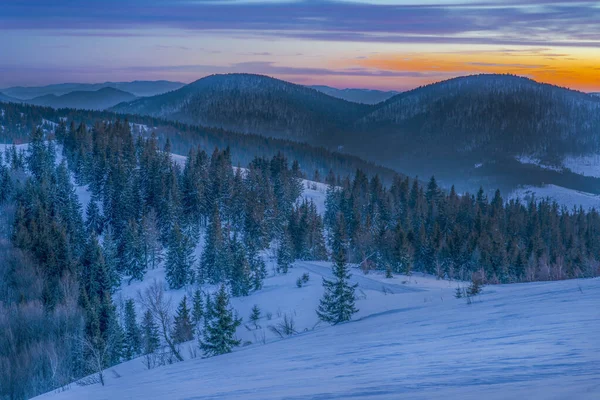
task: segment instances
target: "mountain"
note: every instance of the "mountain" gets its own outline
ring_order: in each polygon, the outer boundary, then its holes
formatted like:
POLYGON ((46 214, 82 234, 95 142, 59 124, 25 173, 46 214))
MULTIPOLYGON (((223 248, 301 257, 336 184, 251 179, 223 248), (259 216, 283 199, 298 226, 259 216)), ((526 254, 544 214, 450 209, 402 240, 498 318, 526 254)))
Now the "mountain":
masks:
POLYGON ((596 96, 600 96, 600 92, 595 92, 597 93, 590 93, 591 95, 596 96))
POLYGON ((22 101, 18 99, 7 95, 1 92, 0 93, 0 102, 13 102, 17 103, 22 101))
POLYGON ((471 180, 470 189, 479 185, 494 186, 521 184, 527 178, 528 184, 553 183, 542 179, 561 179, 556 170, 521 163, 515 157, 526 156, 538 159, 544 164, 560 166, 566 156, 600 154, 600 98, 583 93, 536 82, 530 79, 507 75, 479 75, 457 78, 430 85, 399 94, 376 106, 373 111, 353 122, 338 143, 345 151, 409 173, 424 176, 434 174, 444 177, 447 183, 459 183, 471 180), (368 135, 370 145, 364 146, 364 138, 368 135))
POLYGON ((20 99, 31 99, 42 96, 49 95, 60 96, 75 91, 97 91, 100 89, 108 87, 131 93, 138 97, 147 96, 151 96, 164 93, 181 88, 185 84, 180 82, 162 81, 144 81, 122 82, 108 82, 92 84, 76 83, 69 83, 57 84, 39 87, 13 87, 0 90, 5 94, 20 99))
POLYGON ((148 115, 210 127, 221 128, 246 133, 253 133, 269 136, 309 142, 314 144, 327 145, 334 136, 334 132, 341 133, 346 124, 372 110, 371 106, 354 103, 332 97, 307 87, 260 75, 246 74, 225 74, 208 76, 169 93, 128 102, 115 106, 110 110, 124 113, 148 115))
POLYGON ((457 189, 473 191, 482 186, 490 189, 501 188, 506 194, 521 185, 535 186, 548 184, 596 194, 600 193, 600 181, 597 177, 578 174, 565 166, 566 158, 600 154, 600 98, 587 94, 510 75, 479 75, 456 78, 400 93, 376 105, 352 103, 324 94, 317 90, 258 75, 232 74, 206 77, 173 92, 120 104, 110 110, 124 113, 143 114, 193 124, 301 141, 354 155, 410 175, 428 176, 435 175, 446 186, 456 183, 457 189), (538 163, 521 163, 520 157, 536 159, 538 163))
POLYGON ((109 87, 105 87, 96 91, 75 91, 59 96, 51 94, 40 96, 25 102, 35 105, 52 107, 53 108, 71 108, 95 110, 101 110, 106 109, 124 101, 129 101, 137 98, 133 94, 109 87))
POLYGON ((387 100, 400 92, 394 91, 385 91, 366 89, 356 89, 352 88, 340 89, 322 85, 309 86, 309 87, 333 97, 339 98, 347 101, 365 104, 376 104, 386 100, 387 100))

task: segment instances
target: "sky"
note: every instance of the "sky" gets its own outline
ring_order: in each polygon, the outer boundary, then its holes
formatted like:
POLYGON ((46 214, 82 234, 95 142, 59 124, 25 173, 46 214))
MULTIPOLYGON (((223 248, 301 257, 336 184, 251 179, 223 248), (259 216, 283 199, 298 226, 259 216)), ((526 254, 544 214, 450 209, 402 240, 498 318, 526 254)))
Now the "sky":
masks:
POLYGON ((347 87, 404 90, 457 76, 482 73, 510 73, 583 91, 600 91, 600 1, 530 0, 353 0, 26 0, 0 0, 0 88, 19 85, 32 86, 68 82, 93 82, 167 79, 189 83, 210 74, 237 72, 259 73, 302 84, 323 84, 342 88, 347 87))

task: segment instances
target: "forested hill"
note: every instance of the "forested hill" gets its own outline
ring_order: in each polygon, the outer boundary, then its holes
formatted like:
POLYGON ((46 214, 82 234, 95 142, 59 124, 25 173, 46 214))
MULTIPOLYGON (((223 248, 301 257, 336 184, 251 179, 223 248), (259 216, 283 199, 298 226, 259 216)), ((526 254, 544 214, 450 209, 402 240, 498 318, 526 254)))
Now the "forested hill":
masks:
POLYGON ((136 114, 148 115, 206 126, 228 129, 245 133, 252 133, 307 142, 314 144, 336 144, 328 140, 332 137, 350 122, 372 110, 368 105, 353 103, 332 97, 313 89, 260 75, 245 74, 209 75, 178 90, 161 95, 124 103, 113 107, 113 111, 136 114))
POLYGON ((569 153, 577 154, 600 150, 600 99, 584 93, 536 82, 530 79, 508 75, 482 75, 456 78, 399 94, 384 102, 377 105, 375 110, 354 123, 356 127, 375 135, 382 149, 393 143, 395 148, 403 144, 410 144, 404 151, 410 154, 435 154, 448 156, 462 154, 507 154, 534 153, 544 157, 554 157, 569 153))
POLYGON ((237 133, 219 129, 201 127, 153 117, 113 113, 113 112, 53 108, 11 103, 0 103, 0 126, 0 143, 24 143, 34 129, 41 126, 51 128, 63 119, 78 123, 83 122, 91 127, 97 120, 114 121, 118 119, 127 120, 132 124, 134 134, 142 133, 147 136, 155 132, 159 141, 162 146, 168 137, 173 153, 186 155, 191 147, 200 146, 208 151, 217 148, 224 149, 229 147, 233 164, 247 165, 255 156, 271 157, 281 152, 300 163, 300 168, 308 177, 322 180, 330 171, 342 177, 355 174, 356 169, 361 169, 372 175, 378 174, 384 182, 391 183, 397 172, 351 155, 331 151, 324 148, 288 140, 269 138, 258 135, 237 133))
MULTIPOLYGON (((526 156, 561 169, 565 157, 600 153, 600 98, 583 93, 533 81, 529 79, 507 75, 482 75, 457 78, 419 88, 396 96, 376 106, 374 111, 356 121, 340 142, 345 151, 412 174, 427 176, 434 174, 442 178, 446 184, 454 183, 471 190, 481 185, 505 188, 522 184, 562 183, 565 179, 549 171, 520 164, 514 157, 526 156), (364 146, 363 138, 368 135, 370 146, 364 146)), ((573 188, 590 191, 589 186, 573 188)))
POLYGON ((566 158, 600 154, 600 98, 595 96, 510 75, 480 75, 456 78, 401 93, 375 105, 358 104, 344 101, 302 86, 262 76, 242 74, 208 76, 173 92, 120 104, 113 109, 120 112, 138 113, 199 125, 225 128, 233 131, 278 137, 303 142, 354 155, 410 175, 428 176, 436 175, 445 186, 456 184, 458 190, 476 190, 480 186, 512 190, 521 185, 553 184, 598 194, 600 186, 589 182, 576 183, 588 177, 559 175, 555 172, 524 165, 514 159, 523 156, 537 159, 561 169, 566 158))

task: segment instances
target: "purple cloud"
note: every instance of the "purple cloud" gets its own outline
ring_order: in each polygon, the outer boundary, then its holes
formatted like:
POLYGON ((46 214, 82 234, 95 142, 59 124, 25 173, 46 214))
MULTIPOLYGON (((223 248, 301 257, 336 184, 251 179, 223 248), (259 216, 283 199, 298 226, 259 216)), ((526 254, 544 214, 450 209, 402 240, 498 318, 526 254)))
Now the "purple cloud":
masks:
POLYGON ((250 31, 255 34, 335 41, 490 44, 521 45, 600 46, 600 9, 595 1, 577 1, 539 0, 525 3, 516 1, 474 2, 456 0, 457 4, 403 5, 379 5, 356 2, 333 1, 257 2, 217 1, 118 0, 90 1, 58 0, 52 2, 37 0, 4 0, 0 6, 0 26, 4 29, 39 29, 67 31, 73 35, 87 34, 83 30, 102 30, 95 35, 116 35, 120 30, 142 28, 172 28, 195 31, 216 30, 250 31))

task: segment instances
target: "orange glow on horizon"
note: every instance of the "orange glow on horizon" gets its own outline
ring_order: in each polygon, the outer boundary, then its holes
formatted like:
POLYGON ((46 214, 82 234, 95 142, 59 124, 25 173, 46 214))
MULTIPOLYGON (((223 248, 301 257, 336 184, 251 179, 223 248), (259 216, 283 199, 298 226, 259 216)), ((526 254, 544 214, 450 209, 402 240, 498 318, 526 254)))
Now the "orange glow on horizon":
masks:
POLYGON ((565 54, 561 51, 513 52, 508 51, 433 53, 428 54, 418 53, 405 53, 393 55, 375 55, 356 62, 362 67, 393 71, 416 72, 432 75, 413 79, 423 84, 432 83, 455 76, 467 75, 483 73, 494 73, 511 74, 528 77, 537 81, 556 85, 586 92, 600 91, 600 50, 593 49, 579 54, 565 54))

